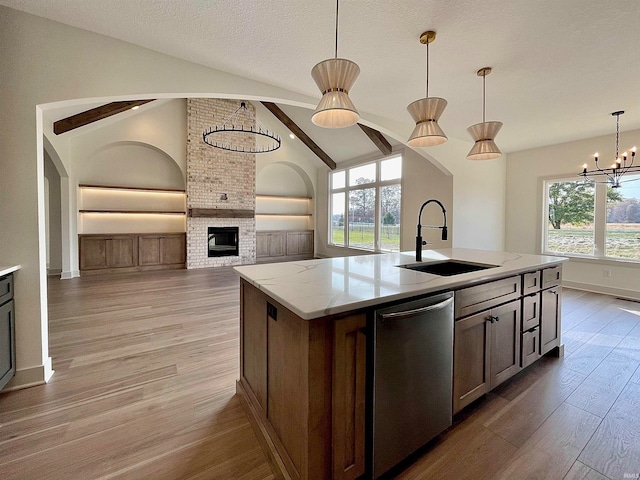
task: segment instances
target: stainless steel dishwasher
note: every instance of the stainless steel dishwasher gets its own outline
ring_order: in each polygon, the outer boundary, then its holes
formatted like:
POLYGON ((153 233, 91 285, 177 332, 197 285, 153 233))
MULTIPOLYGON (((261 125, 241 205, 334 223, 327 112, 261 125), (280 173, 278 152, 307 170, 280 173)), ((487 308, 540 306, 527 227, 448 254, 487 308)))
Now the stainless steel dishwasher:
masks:
POLYGON ((379 477, 432 439, 451 425, 452 419, 453 333, 454 326, 453 293, 449 292, 406 303, 376 311, 373 340, 372 429, 372 463, 370 467, 374 479, 379 477))

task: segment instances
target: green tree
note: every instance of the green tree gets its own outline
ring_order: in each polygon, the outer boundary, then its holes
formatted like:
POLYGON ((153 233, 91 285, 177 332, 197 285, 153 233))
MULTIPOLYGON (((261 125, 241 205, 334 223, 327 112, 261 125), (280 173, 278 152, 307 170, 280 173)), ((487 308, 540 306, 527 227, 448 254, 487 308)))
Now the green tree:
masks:
POLYGON ((395 215, 391 212, 389 212, 383 217, 382 221, 383 225, 395 225, 396 223, 395 215))
MULTIPOLYGON (((594 185, 579 181, 574 182, 557 182, 552 184, 549 189, 549 221, 554 229, 561 229, 562 224, 582 225, 593 221, 594 209, 594 185)), ((623 199, 622 195, 612 188, 607 188, 607 197, 610 202, 620 201, 623 199)))

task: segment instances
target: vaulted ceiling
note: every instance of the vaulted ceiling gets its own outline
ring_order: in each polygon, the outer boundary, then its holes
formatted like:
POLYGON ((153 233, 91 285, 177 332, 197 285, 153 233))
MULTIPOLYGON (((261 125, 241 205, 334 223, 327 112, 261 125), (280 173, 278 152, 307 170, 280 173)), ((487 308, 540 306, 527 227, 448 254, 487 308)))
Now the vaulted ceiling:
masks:
MULTIPOLYGON (((360 112, 410 124, 406 105, 424 95, 425 47, 418 43, 419 34, 428 29, 437 30, 438 38, 431 48, 430 94, 450 101, 440 123, 449 137, 470 140, 465 128, 481 120, 482 81, 474 74, 479 67, 490 66, 495 69, 487 79, 487 119, 505 122, 496 140, 504 151, 514 151, 614 132, 615 125, 609 114, 622 108, 628 112, 622 119, 622 131, 640 128, 640 50, 637 46, 637 22, 640 17, 640 3, 636 0, 460 0, 452 2, 433 0, 343 0, 340 5, 339 56, 358 62, 362 72, 350 95, 360 112)), ((0 4, 126 41, 181 58, 316 97, 321 97, 309 73, 316 63, 333 56, 335 2, 331 0, 219 0, 142 0, 138 1, 68 0, 0 0, 0 4)))

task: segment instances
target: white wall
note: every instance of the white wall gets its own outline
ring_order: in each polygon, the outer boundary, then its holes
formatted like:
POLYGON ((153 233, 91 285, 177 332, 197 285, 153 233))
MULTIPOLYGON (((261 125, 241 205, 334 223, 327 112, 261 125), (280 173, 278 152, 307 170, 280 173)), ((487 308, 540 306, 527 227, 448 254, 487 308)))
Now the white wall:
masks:
POLYGON ((45 200, 47 207, 47 265, 49 273, 59 273, 62 269, 61 209, 61 178, 54 164, 49 156, 45 151, 44 173, 47 180, 48 187, 46 193, 45 200))
MULTIPOLYGON (((563 176, 579 178, 577 174, 582 171, 582 164, 587 163, 591 169, 593 152, 599 152, 601 158, 614 158, 615 135, 613 134, 513 153, 509 155, 507 166, 506 211, 506 250, 527 253, 540 253, 542 246, 543 179, 553 176, 563 176)), ((640 298, 640 264, 622 264, 608 261, 573 259, 564 265, 562 283, 586 289, 636 298, 640 298), (609 278, 603 277, 603 268, 610 269, 613 275, 609 278)), ((640 130, 621 133, 621 145, 630 146, 640 143, 640 130)))
MULTIPOLYGON (((104 102, 137 98, 171 98, 204 97, 261 99, 314 109, 317 99, 184 61, 130 44, 33 16, 0 6, 0 62, 2 69, 0 96, 3 123, 0 129, 0 188, 0 264, 22 264, 22 268, 16 275, 16 301, 17 373, 13 386, 42 381, 52 374, 48 351, 46 283, 46 244, 44 232, 43 111, 68 103, 104 102)), ((485 220, 499 219, 503 208, 496 205, 504 185, 495 164, 479 167, 459 168, 470 145, 464 141, 459 149, 451 138, 445 148, 435 147, 431 155, 454 173, 454 194, 463 193, 464 209, 454 205, 455 231, 476 235, 463 241, 483 247, 500 246, 503 234, 502 228, 492 228, 485 232, 477 231, 485 220), (487 208, 472 200, 473 193, 481 191, 489 201, 487 208), (470 226, 459 224, 469 218, 470 226), (457 173, 467 177, 455 179, 457 173)), ((361 112, 364 122, 397 139, 404 140, 412 129, 410 118, 399 124, 367 112, 361 112)), ((78 241, 73 235, 75 203, 69 198, 69 211, 63 211, 63 242, 78 241)), ((68 158, 66 139, 50 139, 58 155, 68 158)), ((64 176, 62 201, 78 180, 64 176)), ((454 230, 454 245, 461 241, 454 230)))

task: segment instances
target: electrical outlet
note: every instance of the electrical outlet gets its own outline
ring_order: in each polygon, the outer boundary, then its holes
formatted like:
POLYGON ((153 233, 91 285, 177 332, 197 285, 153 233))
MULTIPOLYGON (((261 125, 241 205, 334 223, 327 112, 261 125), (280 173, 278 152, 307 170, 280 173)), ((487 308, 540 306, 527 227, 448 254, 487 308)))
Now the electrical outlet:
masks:
POLYGON ((607 278, 611 278, 612 276, 612 271, 609 269, 603 269, 603 277, 607 278))

